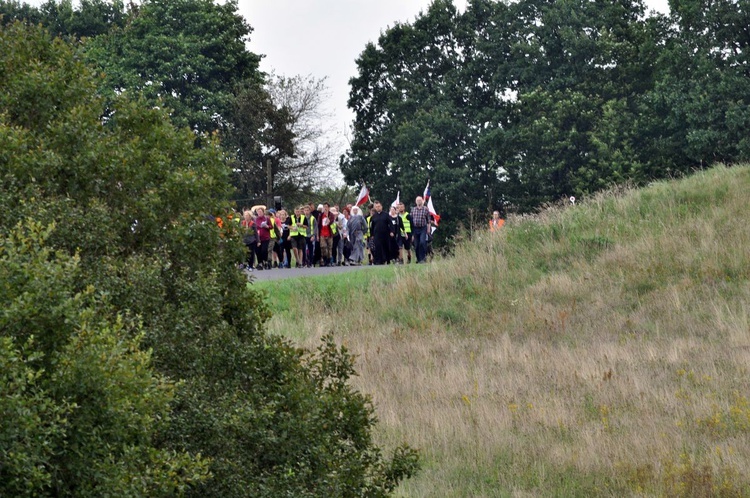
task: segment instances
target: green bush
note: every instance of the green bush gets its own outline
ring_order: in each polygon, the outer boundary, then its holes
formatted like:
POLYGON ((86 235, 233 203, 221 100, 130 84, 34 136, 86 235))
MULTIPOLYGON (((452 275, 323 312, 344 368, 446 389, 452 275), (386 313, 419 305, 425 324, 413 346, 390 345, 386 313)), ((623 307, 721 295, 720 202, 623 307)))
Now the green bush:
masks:
POLYGON ((244 258, 244 247, 230 222, 219 228, 214 218, 225 214, 230 189, 224 151, 207 136, 196 149, 194 132, 174 129, 167 113, 121 96, 106 109, 97 92, 99 77, 81 63, 73 49, 39 29, 13 24, 0 31, 0 151, 0 237, 7 268, 0 302, 3 361, 12 362, 0 394, 3 403, 32 404, 35 395, 50 401, 35 403, 28 429, 41 435, 33 443, 12 434, 0 452, 26 455, 11 468, 0 467, 10 478, 0 480, 0 494, 12 493, 28 481, 38 494, 73 496, 186 494, 196 496, 385 496, 418 466, 416 454, 406 446, 385 458, 370 437, 375 421, 370 400, 350 387, 352 359, 328 339, 315 354, 303 351, 264 331, 270 311, 236 266, 244 258), (33 264, 19 263, 34 254, 33 264))

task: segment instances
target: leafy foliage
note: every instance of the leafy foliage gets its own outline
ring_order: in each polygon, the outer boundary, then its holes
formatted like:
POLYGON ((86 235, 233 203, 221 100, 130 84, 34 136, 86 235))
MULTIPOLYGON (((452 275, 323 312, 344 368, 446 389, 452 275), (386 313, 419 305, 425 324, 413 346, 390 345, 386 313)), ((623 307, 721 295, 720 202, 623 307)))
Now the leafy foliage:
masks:
POLYGON ((257 77, 258 56, 246 50, 245 46, 251 29, 244 19, 236 13, 236 0, 220 4, 210 0, 147 0, 131 11, 127 25, 121 29, 111 29, 106 36, 95 38, 89 52, 91 58, 103 67, 108 79, 107 86, 117 92, 124 91, 143 94, 150 103, 172 109, 172 120, 179 126, 187 126, 199 132, 210 132, 218 129, 231 106, 233 86, 247 78, 257 77))
POLYGON ((420 193, 428 178, 450 232, 458 222, 468 223, 471 210, 487 212, 501 207, 526 212, 565 196, 587 194, 624 181, 644 182, 686 172, 717 161, 730 163, 748 160, 746 133, 748 100, 746 9, 744 2, 672 1, 672 16, 646 16, 642 0, 595 1, 583 0, 501 2, 473 0, 462 14, 447 0, 437 0, 411 24, 397 24, 383 32, 377 44, 368 44, 357 59, 358 75, 352 79, 349 106, 355 112, 354 135, 349 152, 340 164, 347 183, 365 182, 376 196, 400 190, 407 198, 420 193))
POLYGON ((106 103, 98 94, 101 81, 63 41, 53 40, 40 28, 13 24, 0 31, 0 68, 0 175, 0 271, 4 283, 0 295, 0 361, 9 365, 0 378, 0 410, 14 415, 19 423, 0 432, 1 450, 14 464, 1 469, 0 494, 101 496, 108 495, 152 496, 182 494, 197 496, 383 496, 416 468, 416 455, 406 447, 387 459, 370 439, 375 420, 369 399, 348 387, 347 380, 353 373, 351 357, 329 341, 312 355, 265 333, 263 325, 269 313, 260 295, 252 290, 236 265, 244 259, 244 247, 232 224, 217 225, 213 217, 225 215, 231 188, 223 150, 209 136, 201 136, 203 147, 194 147, 195 133, 173 127, 166 112, 122 95, 106 103))

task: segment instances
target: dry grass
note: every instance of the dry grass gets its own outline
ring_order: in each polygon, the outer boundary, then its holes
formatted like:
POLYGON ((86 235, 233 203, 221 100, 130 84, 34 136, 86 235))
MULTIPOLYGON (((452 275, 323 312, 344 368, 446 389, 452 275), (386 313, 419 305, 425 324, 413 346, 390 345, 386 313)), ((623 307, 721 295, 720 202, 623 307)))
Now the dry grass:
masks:
MULTIPOLYGON (((402 496, 750 496, 750 310, 750 167, 717 168, 681 181, 658 183, 646 189, 600 195, 576 207, 552 209, 537 217, 509 220, 500 236, 477 233, 458 247, 453 258, 435 262, 424 273, 401 272, 393 283, 375 284, 359 307, 310 318, 302 332, 304 345, 314 347, 322 334, 334 327, 341 342, 358 355, 356 387, 372 396, 380 421, 380 438, 386 447, 405 441, 421 449, 426 463, 421 474, 399 488, 402 496)), ((285 330, 285 314, 271 322, 273 330, 285 330)))

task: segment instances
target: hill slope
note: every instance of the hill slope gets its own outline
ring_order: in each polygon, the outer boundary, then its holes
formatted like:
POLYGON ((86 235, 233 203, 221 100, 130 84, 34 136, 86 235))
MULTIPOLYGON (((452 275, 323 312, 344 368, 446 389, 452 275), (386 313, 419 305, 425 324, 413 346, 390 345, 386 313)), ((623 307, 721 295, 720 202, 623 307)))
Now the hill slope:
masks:
POLYGON ((272 328, 302 333, 312 345, 331 328, 358 357, 358 388, 373 396, 386 444, 406 440, 422 449, 426 465, 421 474, 398 490, 404 496, 750 496, 750 311, 750 167, 718 167, 684 179, 596 196, 574 207, 551 209, 536 217, 509 219, 501 235, 478 232, 458 246, 453 259, 435 262, 422 271, 403 270, 393 283, 372 283, 368 295, 356 298, 341 288, 327 297, 341 296, 332 307, 309 306, 319 297, 307 287, 305 298, 291 298, 292 308, 272 321, 272 328))

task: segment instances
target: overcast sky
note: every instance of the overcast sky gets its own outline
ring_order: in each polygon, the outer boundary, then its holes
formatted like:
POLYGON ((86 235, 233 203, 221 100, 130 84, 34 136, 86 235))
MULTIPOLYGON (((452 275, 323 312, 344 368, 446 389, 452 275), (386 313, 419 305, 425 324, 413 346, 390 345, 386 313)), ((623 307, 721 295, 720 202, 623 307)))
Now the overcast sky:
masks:
MULTIPOLYGON (((346 106, 349 90, 348 80, 357 74, 355 61, 368 42, 376 42, 381 32, 396 22, 412 22, 421 11, 426 11, 431 0, 239 0, 239 10, 254 30, 251 35, 249 48, 252 52, 265 55, 261 63, 261 70, 286 76, 309 75, 319 78, 325 77, 330 96, 327 110, 332 116, 330 123, 331 131, 344 135, 354 117, 346 106)), ((646 5, 661 12, 668 12, 668 0, 646 0, 646 5)), ((454 4, 462 11, 466 8, 466 0, 454 0, 454 4)))

